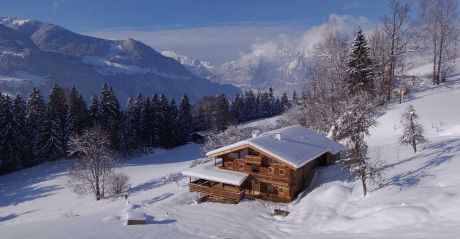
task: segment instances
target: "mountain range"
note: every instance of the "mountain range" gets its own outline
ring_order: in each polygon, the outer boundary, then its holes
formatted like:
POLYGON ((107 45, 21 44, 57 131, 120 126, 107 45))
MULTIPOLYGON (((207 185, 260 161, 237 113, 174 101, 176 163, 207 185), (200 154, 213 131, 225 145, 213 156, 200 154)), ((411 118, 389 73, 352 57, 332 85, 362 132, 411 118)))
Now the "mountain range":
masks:
POLYGON ((192 100, 196 100, 203 96, 224 93, 231 95, 238 93, 239 89, 234 86, 211 82, 207 76, 201 76, 195 72, 191 73, 183 64, 187 66, 184 61, 180 63, 174 59, 163 55, 141 42, 130 38, 125 40, 109 40, 78 34, 57 25, 33 20, 25 20, 8 17, 0 17, 0 91, 9 94, 27 94, 32 87, 37 87, 45 97, 55 83, 65 88, 76 87, 86 98, 98 93, 103 83, 108 83, 113 87, 123 105, 127 99, 140 93, 149 96, 155 93, 165 93, 168 97, 180 98, 185 92, 192 100))
POLYGON ((301 89, 304 85, 308 69, 309 59, 303 52, 292 52, 285 50, 277 52, 276 57, 267 56, 263 54, 249 57, 244 56, 218 66, 212 66, 209 62, 200 60, 171 51, 163 51, 162 54, 175 59, 186 67, 192 73, 200 77, 205 78, 217 83, 226 84, 231 84, 242 89, 265 90, 272 86, 278 94, 285 92, 291 93, 295 89, 301 89))

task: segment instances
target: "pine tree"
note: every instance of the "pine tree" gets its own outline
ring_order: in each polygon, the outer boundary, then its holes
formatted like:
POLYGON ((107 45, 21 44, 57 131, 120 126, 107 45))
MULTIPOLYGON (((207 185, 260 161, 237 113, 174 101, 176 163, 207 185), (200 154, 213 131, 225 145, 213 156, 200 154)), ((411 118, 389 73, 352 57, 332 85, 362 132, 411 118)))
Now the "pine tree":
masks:
POLYGON ((67 108, 64 90, 58 86, 56 84, 51 90, 49 98, 50 98, 47 108, 47 117, 45 122, 45 126, 41 134, 43 142, 40 151, 40 155, 45 158, 49 160, 55 160, 66 155, 66 144, 65 135, 67 108))
POLYGON ((294 90, 292 96, 292 100, 293 104, 297 104, 298 103, 298 99, 296 90, 294 90))
POLYGON ((12 106, 12 110, 13 116, 15 120, 16 126, 16 139, 19 143, 20 147, 19 151, 19 155, 23 166, 27 167, 33 164, 32 143, 30 135, 28 133, 26 122, 26 104, 20 95, 16 95, 15 99, 13 101, 12 106))
POLYGON ((355 35, 355 39, 348 55, 347 64, 348 69, 347 70, 348 75, 347 80, 348 90, 352 95, 359 91, 364 90, 371 94, 375 93, 374 92, 374 81, 372 65, 371 60, 369 56, 369 50, 367 41, 361 29, 358 29, 355 35))
POLYGON ((191 107, 188 96, 186 94, 182 97, 181 102, 179 107, 178 118, 179 139, 178 143, 181 144, 185 144, 192 130, 192 123, 193 121, 191 111, 191 107))
POLYGON ((68 118, 66 134, 68 138, 74 134, 78 135, 82 134, 84 128, 88 127, 90 125, 89 120, 89 114, 87 109, 86 104, 82 96, 78 92, 74 86, 70 92, 68 98, 68 105, 67 118, 68 118))
POLYGON ((347 162, 350 172, 356 175, 358 179, 360 179, 362 183, 364 196, 367 195, 367 180, 377 181, 380 175, 378 166, 379 162, 369 162, 367 156, 367 145, 363 138, 369 134, 369 128, 376 124, 373 106, 368 100, 368 96, 363 92, 359 95, 355 95, 350 101, 347 109, 337 123, 336 127, 333 131, 333 138, 340 140, 346 140, 347 143, 348 155, 349 160, 347 162))
POLYGON ((146 97, 145 102, 142 112, 141 119, 142 130, 141 131, 141 137, 145 147, 153 147, 154 145, 154 136, 155 132, 154 128, 155 126, 154 122, 155 120, 153 114, 153 110, 150 98, 146 97))
POLYGON ((160 99, 159 95, 155 94, 153 95, 151 102, 151 112, 152 116, 150 120, 151 123, 153 127, 152 128, 150 138, 151 136, 152 142, 152 146, 155 147, 160 147, 160 126, 162 122, 161 121, 160 103, 160 99))
POLYGON ((164 94, 160 94, 158 101, 158 119, 157 117, 158 125, 158 132, 159 146, 164 148, 168 148, 170 144, 171 140, 171 130, 172 126, 171 117, 171 111, 170 104, 165 95, 164 94))
POLYGON ((32 152, 34 162, 27 166, 29 166, 41 162, 45 159, 40 156, 40 149, 44 146, 40 144, 46 140, 41 139, 42 133, 45 126, 46 116, 46 106, 44 102, 42 97, 37 89, 34 87, 28 96, 26 110, 26 126, 27 134, 30 136, 32 152))
POLYGON ((401 120, 403 125, 403 133, 400 138, 401 145, 402 144, 407 144, 412 146, 414 150, 414 152, 417 152, 417 146, 418 144, 427 142, 426 138, 424 136, 424 131, 422 125, 421 125, 417 122, 418 116, 413 106, 409 105, 406 109, 402 116, 401 120))
POLYGON ((2 95, 0 92, 0 174, 10 172, 18 169, 22 167, 22 164, 20 158, 20 142, 18 141, 17 134, 18 125, 17 125, 14 117, 12 105, 10 97, 6 95, 2 95))
POLYGON ((98 97, 95 95, 94 94, 91 98, 91 103, 89 111, 89 120, 92 126, 94 127, 99 126, 99 110, 100 106, 98 101, 98 97))
POLYGON ((289 100, 287 96, 287 93, 286 92, 284 93, 283 94, 280 100, 281 105, 283 109, 284 110, 285 110, 291 107, 291 102, 290 104, 289 100))
POLYGON ((171 98, 170 104, 169 109, 170 107, 170 121, 169 128, 170 126, 169 132, 170 136, 168 139, 168 148, 171 148, 176 146, 180 144, 180 136, 181 138, 178 119, 178 109, 176 104, 174 98, 171 98))
POLYGON ((121 123, 122 115, 120 111, 119 101, 118 100, 113 89, 106 84, 104 84, 101 90, 100 101, 98 112, 99 126, 103 129, 109 132, 110 137, 112 144, 113 149, 120 149, 121 147, 120 143, 121 123))

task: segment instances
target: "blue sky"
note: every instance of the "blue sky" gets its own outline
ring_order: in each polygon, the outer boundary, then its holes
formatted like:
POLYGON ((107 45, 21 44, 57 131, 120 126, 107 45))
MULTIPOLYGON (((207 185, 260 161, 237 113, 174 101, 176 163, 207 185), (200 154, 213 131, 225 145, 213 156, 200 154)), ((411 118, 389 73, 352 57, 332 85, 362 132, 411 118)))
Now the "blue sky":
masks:
POLYGON ((386 14, 388 1, 384 0, 233 0, 229 1, 219 0, 84 0, 2 0, 0 4, 0 15, 34 19, 58 24, 76 32, 117 39, 132 37, 146 42, 158 50, 172 49, 185 54, 208 60, 217 64, 227 61, 236 57, 243 51, 250 50, 253 42, 276 39, 283 34, 293 38, 299 37, 310 28, 324 23, 331 15, 348 16, 365 18, 371 22, 377 22, 380 16, 386 14))

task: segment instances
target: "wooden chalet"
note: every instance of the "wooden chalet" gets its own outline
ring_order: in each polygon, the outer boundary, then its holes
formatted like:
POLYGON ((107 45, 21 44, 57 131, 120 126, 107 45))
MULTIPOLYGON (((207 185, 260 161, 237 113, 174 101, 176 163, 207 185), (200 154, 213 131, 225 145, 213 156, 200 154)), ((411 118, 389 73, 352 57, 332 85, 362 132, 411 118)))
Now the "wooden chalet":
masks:
POLYGON ((339 157, 340 153, 344 146, 304 127, 297 125, 261 134, 254 133, 252 138, 245 140, 208 152, 205 156, 212 157, 217 161, 184 170, 183 174, 190 177, 189 191, 207 195, 211 199, 227 201, 237 203, 247 195, 262 199, 279 202, 291 202, 311 181, 315 167, 332 165, 339 157))

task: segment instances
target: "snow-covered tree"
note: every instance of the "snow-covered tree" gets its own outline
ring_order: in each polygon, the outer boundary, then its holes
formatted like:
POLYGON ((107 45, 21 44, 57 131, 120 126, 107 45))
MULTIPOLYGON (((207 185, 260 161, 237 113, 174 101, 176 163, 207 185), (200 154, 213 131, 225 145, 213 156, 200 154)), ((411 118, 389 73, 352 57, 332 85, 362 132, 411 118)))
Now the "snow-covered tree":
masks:
POLYGON ((379 175, 379 170, 376 166, 380 162, 370 162, 367 157, 367 145, 363 138, 369 134, 369 128, 376 124, 372 101, 369 100, 369 95, 363 90, 355 95, 349 102, 349 105, 346 110, 335 126, 332 131, 332 138, 339 140, 344 140, 346 143, 348 155, 347 166, 350 172, 360 179, 362 183, 364 196, 367 194, 367 183, 368 179, 374 181, 378 179, 379 175))
POLYGON ((101 90, 100 101, 98 112, 98 119, 99 125, 97 125, 108 132, 109 132, 112 145, 115 149, 120 149, 121 145, 120 144, 121 120, 121 114, 120 109, 119 102, 117 98, 113 89, 106 84, 104 84, 101 90))
POLYGON ((348 92, 352 95, 359 91, 364 90, 372 94, 374 93, 374 80, 372 64, 371 60, 369 56, 369 50, 367 41, 365 36, 361 29, 358 29, 355 35, 354 41, 348 55, 347 64, 347 71, 348 75, 347 80, 348 92))
POLYGON ((74 166, 69 171, 69 176, 68 185, 77 193, 83 195, 90 193, 94 195, 97 201, 105 197, 106 189, 114 175, 114 170, 117 165, 115 154, 111 149, 111 143, 110 134, 103 130, 98 128, 92 128, 94 129, 85 130, 82 135, 71 138, 69 145, 69 152, 73 155, 77 155, 74 166))
POLYGON ((179 107, 178 118, 178 122, 179 138, 179 144, 183 144, 186 143, 187 139, 189 136, 191 132, 192 128, 192 121, 191 106, 187 94, 182 97, 181 103, 179 107))
POLYGON ((412 145, 414 152, 417 152, 417 145, 423 143, 428 142, 424 136, 424 131, 422 125, 417 122, 418 116, 413 106, 409 105, 406 109, 401 118, 401 120, 403 127, 403 133, 400 138, 401 145, 402 144, 412 145))
POLYGON ((20 143, 18 140, 17 136, 18 125, 16 124, 16 120, 13 113, 12 105, 10 97, 7 95, 2 95, 0 92, 0 174, 12 171, 18 169, 22 167, 22 163, 20 157, 20 143))
POLYGON ((26 108, 26 125, 28 133, 30 136, 32 152, 34 159, 35 163, 34 164, 43 160, 43 158, 40 158, 39 152, 42 147, 41 143, 45 141, 41 139, 42 131, 45 125, 46 115, 46 106, 44 102, 42 97, 37 89, 34 87, 28 96, 26 108))
POLYGON ((100 106, 98 101, 98 97, 95 95, 94 94, 91 98, 91 104, 89 110, 89 118, 92 126, 94 127, 99 125, 99 110, 100 106))
POLYGON ((65 102, 65 95, 63 89, 55 85, 52 89, 50 93, 50 101, 47 107, 47 116, 44 122, 44 127, 41 132, 42 139, 41 137, 42 142, 40 152, 41 152, 41 156, 49 160, 55 160, 61 157, 65 156, 66 149, 65 132, 65 128, 66 124, 65 122, 67 110, 67 106, 65 102))

